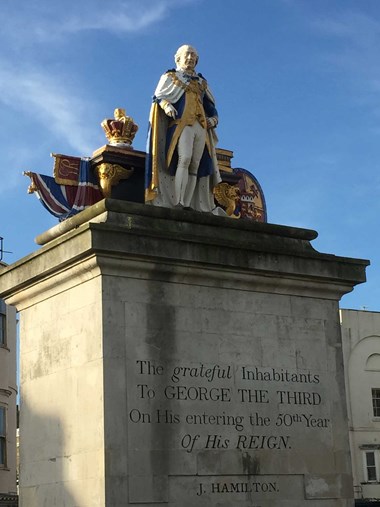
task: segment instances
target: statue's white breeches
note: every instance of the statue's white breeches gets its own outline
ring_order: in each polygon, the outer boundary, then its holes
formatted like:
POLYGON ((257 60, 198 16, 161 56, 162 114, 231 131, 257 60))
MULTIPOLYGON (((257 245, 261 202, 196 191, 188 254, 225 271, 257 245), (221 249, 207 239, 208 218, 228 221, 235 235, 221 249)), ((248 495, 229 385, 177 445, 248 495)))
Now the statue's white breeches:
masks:
POLYGON ((175 178, 175 199, 177 203, 186 207, 190 205, 191 201, 197 181, 197 172, 204 150, 206 138, 206 130, 197 121, 191 126, 186 126, 182 132, 177 145, 178 157, 178 163, 175 178))

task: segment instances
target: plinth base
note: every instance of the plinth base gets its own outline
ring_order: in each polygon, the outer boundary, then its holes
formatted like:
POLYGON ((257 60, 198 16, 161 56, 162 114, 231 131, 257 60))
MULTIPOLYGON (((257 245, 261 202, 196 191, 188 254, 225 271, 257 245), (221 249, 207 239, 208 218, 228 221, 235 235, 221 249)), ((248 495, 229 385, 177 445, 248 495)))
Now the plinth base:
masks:
POLYGON ((1 297, 18 307, 21 315, 21 507, 57 505, 88 507, 162 506, 179 507, 347 507, 353 504, 338 307, 339 298, 363 280, 367 262, 317 253, 310 244, 314 231, 272 225, 106 200, 40 237, 43 248, 6 269, 1 278, 1 297))

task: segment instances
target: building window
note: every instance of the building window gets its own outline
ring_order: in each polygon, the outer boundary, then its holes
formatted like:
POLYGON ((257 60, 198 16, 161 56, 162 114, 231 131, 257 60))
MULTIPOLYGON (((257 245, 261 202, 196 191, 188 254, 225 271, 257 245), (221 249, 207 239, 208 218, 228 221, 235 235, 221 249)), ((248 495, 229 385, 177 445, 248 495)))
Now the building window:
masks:
POLYGON ((0 347, 2 346, 6 346, 7 344, 7 334, 6 330, 7 320, 6 316, 7 312, 6 310, 6 306, 3 300, 0 300, 0 347))
POLYGON ((6 344, 6 316, 5 314, 0 312, 0 346, 5 346, 6 344))
POLYGON ((0 466, 6 466, 6 411, 5 407, 0 407, 0 466))
POLYGON ((364 453, 365 463, 366 482, 378 482, 377 461, 375 451, 367 451, 364 453))
POLYGON ((373 413, 374 417, 380 417, 380 389, 378 388, 373 388, 372 391, 372 397, 373 413))

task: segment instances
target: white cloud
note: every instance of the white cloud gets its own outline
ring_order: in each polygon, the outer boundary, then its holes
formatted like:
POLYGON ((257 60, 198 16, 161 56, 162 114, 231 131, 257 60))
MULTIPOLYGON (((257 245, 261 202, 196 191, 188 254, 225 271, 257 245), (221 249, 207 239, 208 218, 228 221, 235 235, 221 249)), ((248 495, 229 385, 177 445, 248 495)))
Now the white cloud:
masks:
POLYGON ((323 54, 324 62, 332 72, 343 73, 345 80, 343 87, 350 86, 353 104, 367 108, 376 120, 380 114, 380 68, 378 64, 378 57, 380 50, 380 22, 376 19, 359 10, 345 10, 335 16, 325 17, 320 17, 312 23, 314 28, 326 38, 330 39, 329 51, 323 54))
POLYGON ((330 47, 330 58, 332 62, 340 67, 355 73, 364 72, 363 77, 380 76, 379 68, 377 63, 380 46, 380 22, 372 18, 361 12, 348 11, 341 13, 339 17, 320 18, 313 23, 315 28, 325 36, 327 36, 334 40, 334 45, 330 47))
POLYGON ((340 13, 339 17, 319 17, 314 23, 315 26, 326 34, 344 39, 351 42, 355 46, 368 47, 379 39, 380 33, 380 23, 375 19, 359 11, 348 10, 344 12, 340 13))
POLYGON ((93 134, 83 127, 83 119, 91 108, 87 100, 79 96, 72 90, 64 87, 54 78, 36 70, 27 70, 19 71, 6 65, 4 62, 0 62, 0 102, 36 120, 46 130, 63 139, 74 149, 80 153, 90 153, 94 149, 93 140, 93 134))
POLYGON ((76 13, 66 17, 63 23, 56 28, 63 33, 66 32, 77 32, 87 30, 100 30, 120 33, 127 32, 137 32, 163 19, 166 15, 168 10, 168 6, 167 2, 157 2, 148 8, 141 6, 136 9, 136 5, 132 10, 125 4, 121 5, 115 10, 111 11, 103 7, 87 14, 84 13, 80 14, 76 13))
POLYGON ((167 17, 173 9, 185 7, 187 5, 202 0, 115 0, 108 2, 101 0, 62 0, 58 3, 54 2, 48 5, 42 0, 37 0, 36 2, 24 4, 22 11, 17 11, 6 1, 2 6, 0 2, 0 17, 8 21, 2 28, 2 36, 4 40, 12 38, 17 46, 29 43, 53 41, 66 35, 91 30, 103 31, 120 34, 129 33, 135 33, 145 29, 152 25, 161 21, 167 17))

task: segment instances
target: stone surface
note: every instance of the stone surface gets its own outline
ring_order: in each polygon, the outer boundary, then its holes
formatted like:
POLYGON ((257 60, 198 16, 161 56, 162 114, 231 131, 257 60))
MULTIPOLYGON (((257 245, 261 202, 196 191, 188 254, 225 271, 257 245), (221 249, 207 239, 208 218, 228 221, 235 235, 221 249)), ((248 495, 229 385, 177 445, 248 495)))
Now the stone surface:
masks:
MULTIPOLYGON (((0 506, 6 501, 6 505, 13 506, 17 504, 17 460, 16 456, 17 450, 16 434, 17 424, 16 403, 17 399, 16 354, 17 319, 15 309, 10 306, 6 306, 0 298, 0 318, 4 318, 2 332, 2 336, 0 342, 0 405, 1 411, 5 416, 4 434, 2 431, 3 428, 1 424, 1 436, 5 437, 5 441, 2 441, 1 449, 5 443, 5 452, 0 457, 5 459, 0 459, 0 506)), ((5 265, 0 260, 0 272, 5 265)))
POLYGON ((353 506, 338 307, 339 298, 363 280, 367 262, 317 253, 309 242, 317 236, 311 231, 105 200, 39 237, 42 249, 6 269, 0 280, 0 295, 21 311, 21 343, 22 445, 21 506, 120 507, 127 505, 185 507, 305 507, 343 507, 353 506))

